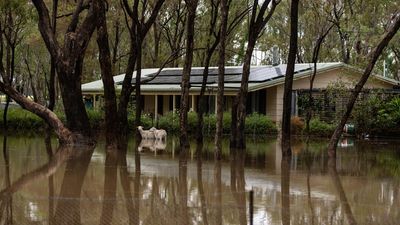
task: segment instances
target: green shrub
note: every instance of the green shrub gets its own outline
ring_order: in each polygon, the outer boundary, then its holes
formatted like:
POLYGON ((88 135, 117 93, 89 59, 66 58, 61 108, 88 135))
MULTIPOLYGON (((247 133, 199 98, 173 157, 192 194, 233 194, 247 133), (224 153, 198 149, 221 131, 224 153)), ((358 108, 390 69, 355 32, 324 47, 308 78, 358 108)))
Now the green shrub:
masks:
MULTIPOLYGON (((7 115, 7 119, 8 127, 12 129, 39 129, 43 127, 45 123, 44 122, 41 118, 30 112, 25 110, 20 109, 16 109, 10 108, 8 111, 7 115)), ((3 119, 1 117, 0 126, 1 128, 5 128, 4 127, 3 119)), ((2 116, 4 112, 2 109, 0 112, 2 116)))
POLYGON ((247 116, 245 126, 245 133, 252 134, 263 134, 261 135, 268 134, 275 134, 277 131, 276 126, 269 117, 266 116, 261 114, 256 113, 250 114, 252 115, 247 116))
POLYGON ((179 116, 177 113, 169 112, 165 115, 160 117, 158 123, 159 127, 168 130, 168 132, 176 133, 179 132, 179 116))
MULTIPOLYGON (((40 118, 34 114, 22 109, 10 109, 8 115, 8 120, 9 128, 14 129, 25 129, 30 130, 45 128, 45 122, 40 118)), ((275 134, 277 130, 276 126, 271 119, 264 115, 255 113, 250 115, 246 119, 246 124, 245 133, 250 134, 259 134, 263 135, 268 134, 275 134)), ((158 120, 158 128, 166 129, 170 133, 179 133, 179 114, 170 112, 163 116, 160 116, 158 120)), ((99 130, 104 128, 105 121, 104 120, 104 112, 93 110, 87 110, 89 119, 92 129, 99 130)), ((214 133, 216 128, 216 117, 213 113, 209 115, 205 115, 204 120, 204 131, 206 132, 214 133)), ((188 112, 188 133, 195 134, 197 127, 197 114, 194 112, 188 112)), ((229 134, 231 130, 231 114, 227 112, 224 113, 223 126, 223 134, 229 134)), ((155 125, 150 115, 143 114, 141 118, 141 124, 146 130, 155 125)), ((128 129, 132 131, 137 128, 134 124, 135 115, 132 113, 128 115, 128 129)), ((63 112, 55 112, 63 122, 66 122, 65 116, 63 112)), ((3 124, 1 120, 0 127, 3 128, 3 124)))
POLYGON ((321 136, 328 137, 332 135, 336 127, 335 125, 327 123, 323 121, 322 121, 318 118, 312 118, 310 122, 310 134, 318 136, 321 136))

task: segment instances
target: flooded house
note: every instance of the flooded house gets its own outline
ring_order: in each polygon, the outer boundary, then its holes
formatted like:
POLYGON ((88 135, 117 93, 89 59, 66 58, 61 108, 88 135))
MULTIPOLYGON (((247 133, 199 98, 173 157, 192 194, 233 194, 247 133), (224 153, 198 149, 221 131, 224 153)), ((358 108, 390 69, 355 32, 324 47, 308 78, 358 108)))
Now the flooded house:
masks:
MULTIPOLYGON (((248 88, 247 111, 248 115, 255 112, 269 116, 273 121, 278 122, 281 120, 283 108, 283 99, 284 81, 286 69, 286 63, 274 66, 251 66, 248 88)), ((143 69, 141 79, 142 83, 141 87, 143 112, 152 115, 156 120, 158 116, 179 109, 181 97, 181 81, 183 68, 163 68, 159 74, 159 69, 143 69)), ((313 95, 323 95, 329 86, 339 82, 349 87, 353 87, 362 74, 362 70, 343 63, 336 62, 332 63, 317 63, 317 71, 312 91, 313 95)), ((292 98, 292 115, 296 116, 302 113, 302 104, 301 97, 308 93, 310 82, 313 72, 313 63, 295 64, 295 69, 292 98)), ((227 66, 225 69, 225 89, 224 93, 225 97, 225 110, 230 111, 233 100, 239 89, 242 76, 242 66, 227 66)), ((89 83, 83 84, 82 89, 87 106, 97 109, 101 108, 103 104, 103 85, 101 80, 97 80, 89 83)), ((199 100, 199 95, 203 77, 204 68, 198 67, 193 67, 191 71, 190 80, 189 105, 191 111, 197 111, 197 104, 199 100)), ((215 113, 216 109, 216 100, 218 76, 218 67, 210 67, 205 93, 208 99, 207 104, 207 113, 215 113)), ((390 92, 398 90, 400 82, 390 78, 374 74, 372 74, 364 88, 366 90, 375 89, 379 89, 390 92)), ((121 90, 123 80, 125 75, 123 74, 114 77, 117 92, 121 90)), ((335 107, 329 106, 325 106, 331 110, 335 110, 335 107)), ((133 79, 131 84, 135 84, 135 79, 133 79)))

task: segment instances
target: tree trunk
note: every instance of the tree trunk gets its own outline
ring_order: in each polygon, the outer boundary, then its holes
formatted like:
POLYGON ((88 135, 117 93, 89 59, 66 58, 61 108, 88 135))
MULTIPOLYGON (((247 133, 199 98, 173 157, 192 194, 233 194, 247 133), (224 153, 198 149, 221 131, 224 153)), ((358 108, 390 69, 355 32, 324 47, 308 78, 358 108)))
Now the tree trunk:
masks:
POLYGON ((132 83, 131 84, 132 80, 133 73, 135 69, 136 59, 137 55, 133 45, 131 42, 131 49, 127 67, 125 72, 125 76, 122 85, 122 89, 120 95, 118 107, 118 117, 120 130, 121 135, 127 135, 128 129, 128 114, 127 110, 130 97, 131 94, 133 90, 132 83))
POLYGON ((225 52, 226 48, 227 28, 228 13, 229 9, 228 5, 227 0, 221 0, 220 3, 221 19, 220 42, 219 50, 218 73, 218 82, 217 105, 217 114, 216 116, 217 120, 216 124, 215 145, 215 157, 218 161, 221 159, 222 145, 223 121, 224 103, 224 87, 225 65, 225 52))
POLYGON ((290 41, 288 61, 286 71, 285 78, 284 91, 283 104, 282 127, 282 154, 285 156, 291 156, 290 136, 291 136, 290 130, 291 122, 290 124, 291 116, 292 92, 293 79, 294 73, 296 56, 297 48, 298 24, 298 8, 299 0, 292 0, 291 5, 291 22, 290 31, 291 29, 290 37, 290 41))
POLYGON ((98 15, 97 36, 97 40, 99 51, 99 61, 101 69, 101 75, 104 89, 105 109, 106 136, 107 146, 112 147, 116 147, 118 125, 117 114, 117 109, 115 88, 114 84, 112 67, 110 49, 109 45, 107 25, 106 16, 106 9, 103 0, 98 0, 94 3, 96 3, 99 11, 98 15))
POLYGON ((384 35, 378 44, 370 54, 369 62, 363 73, 363 74, 352 92, 349 100, 346 107, 346 110, 335 130, 330 140, 328 147, 328 153, 329 157, 336 158, 336 148, 343 131, 343 129, 351 113, 359 94, 362 90, 370 75, 379 57, 384 49, 388 44, 395 34, 396 34, 400 27, 400 12, 395 15, 397 16, 392 19, 392 23, 390 27, 384 35))
POLYGON ((334 25, 335 24, 331 24, 328 29, 321 34, 319 36, 313 49, 313 55, 312 59, 313 67, 313 73, 310 80, 310 84, 308 96, 308 102, 306 118, 306 131, 308 135, 309 133, 310 125, 310 121, 312 117, 314 105, 314 100, 312 94, 314 82, 317 72, 317 64, 322 43, 323 43, 325 38, 333 27, 334 25))
POLYGON ((189 146, 189 141, 188 136, 187 129, 189 102, 189 96, 190 76, 193 58, 194 42, 194 27, 197 5, 199 0, 185 0, 188 10, 188 14, 186 28, 186 50, 185 61, 182 75, 181 90, 180 118, 180 145, 182 150, 186 151, 189 146))
MULTIPOLYGON (((50 75, 49 80, 48 93, 49 91, 49 99, 48 108, 53 111, 56 103, 56 93, 55 89, 56 85, 56 74, 55 61, 54 57, 50 55, 51 59, 50 75)), ((54 36, 56 36, 57 18, 58 4, 58 0, 53 0, 52 17, 52 31, 54 36)))
MULTIPOLYGON (((82 97, 81 82, 80 78, 75 79, 72 77, 77 76, 81 77, 81 74, 75 74, 73 71, 71 74, 71 68, 65 69, 58 67, 57 75, 58 73, 61 88, 61 92, 64 108, 64 110, 67 122, 67 126, 73 133, 77 133, 82 135, 87 138, 91 138, 89 119, 86 110, 82 97)), ((83 58, 79 57, 76 63, 81 65, 83 62, 83 58)), ((74 71, 77 73, 82 73, 81 68, 74 71)))
POLYGON ((256 37, 251 30, 250 35, 245 55, 242 75, 241 86, 239 92, 236 97, 232 109, 232 120, 231 125, 232 129, 231 142, 231 147, 238 149, 243 149, 246 147, 245 142, 245 136, 244 132, 246 115, 246 103, 248 92, 248 83, 250 72, 252 54, 255 46, 256 41, 256 37))
POLYGON ((138 49, 137 48, 136 68, 135 88, 136 109, 135 110, 135 126, 139 126, 141 122, 142 105, 140 104, 142 103, 141 98, 142 98, 141 93, 141 83, 142 57, 142 49, 141 51, 142 45, 142 41, 140 40, 139 39, 137 43, 138 49))
POLYGON ((206 105, 207 99, 205 95, 204 96, 205 92, 209 71, 209 65, 211 57, 208 57, 208 54, 206 57, 203 74, 201 75, 203 76, 202 85, 200 91, 198 104, 197 111, 197 130, 196 139, 197 143, 202 143, 203 141, 203 134, 204 120, 204 116, 206 105))

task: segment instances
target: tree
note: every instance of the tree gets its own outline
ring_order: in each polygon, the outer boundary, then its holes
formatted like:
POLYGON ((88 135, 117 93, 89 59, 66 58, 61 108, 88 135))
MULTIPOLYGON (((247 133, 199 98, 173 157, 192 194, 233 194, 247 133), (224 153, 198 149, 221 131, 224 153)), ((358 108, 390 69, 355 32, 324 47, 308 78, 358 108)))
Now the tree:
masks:
MULTIPOLYGON (((324 18, 324 12, 319 12, 320 7, 325 10, 327 6, 323 3, 319 4, 314 3, 316 4, 312 4, 312 11, 314 16, 312 18, 318 21, 315 28, 317 31, 316 38, 315 42, 313 46, 312 60, 313 66, 313 72, 310 78, 310 84, 309 88, 306 118, 306 132, 309 133, 310 123, 311 118, 314 105, 314 100, 312 95, 313 87, 315 79, 317 72, 317 65, 320 53, 321 47, 325 39, 334 26, 335 24, 329 21, 329 14, 328 18, 324 18)), ((339 18, 340 14, 336 13, 334 18, 339 18)), ((333 3, 335 8, 337 7, 335 3, 333 3)), ((329 8, 326 10, 329 10, 330 6, 329 8)))
POLYGON ((208 78, 210 62, 213 55, 219 43, 220 37, 220 32, 215 29, 217 29, 218 13, 218 4, 214 0, 210 0, 210 17, 208 30, 206 44, 206 48, 204 52, 204 56, 203 65, 204 68, 202 76, 202 84, 200 90, 198 105, 197 116, 197 134, 196 136, 198 144, 203 142, 203 134, 204 118, 204 114, 206 109, 207 99, 205 95, 206 87, 208 78))
POLYGON ((111 56, 109 43, 107 26, 106 15, 106 2, 103 0, 94 0, 93 3, 95 8, 98 13, 97 26, 97 40, 99 51, 99 61, 101 69, 101 75, 104 89, 105 107, 106 138, 106 142, 109 147, 115 147, 117 139, 117 132, 115 132, 118 128, 118 121, 115 115, 117 115, 117 106, 115 88, 114 84, 113 75, 111 56))
POLYGON ((245 139, 244 132, 246 113, 246 102, 248 91, 248 83, 250 72, 250 68, 252 55, 258 38, 265 26, 272 16, 277 6, 280 2, 280 0, 266 0, 259 6, 258 0, 254 0, 249 22, 248 33, 248 39, 246 52, 245 54, 243 68, 241 84, 239 92, 236 96, 233 103, 232 108, 231 136, 230 143, 231 148, 237 148, 241 149, 245 148, 245 139))
POLYGON ((217 119, 215 139, 215 157, 218 161, 221 159, 222 145, 223 119, 224 103, 224 87, 225 65, 225 58, 226 44, 227 34, 228 18, 229 6, 227 0, 220 0, 221 22, 220 35, 219 55, 218 64, 218 85, 217 100, 216 98, 217 104, 217 116, 216 114, 217 119))
POLYGON ((328 147, 328 155, 333 158, 337 157, 336 156, 336 148, 343 131, 343 129, 351 113, 359 94, 362 90, 370 75, 379 57, 392 38, 395 36, 400 27, 400 12, 396 12, 390 19, 389 27, 386 32, 381 38, 377 45, 369 55, 369 61, 360 79, 352 91, 348 102, 346 106, 346 109, 330 140, 328 147))
POLYGON ((187 125, 189 105, 189 96, 190 76, 193 58, 194 44, 194 26, 196 14, 197 4, 198 6, 198 0, 185 0, 186 6, 188 11, 188 15, 186 23, 186 51, 183 72, 182 71, 181 93, 180 116, 180 143, 181 149, 185 149, 185 150, 189 147, 189 143, 187 131, 187 125))
POLYGON ((46 46, 52 57, 56 62, 55 66, 59 80, 63 102, 65 115, 67 120, 67 125, 70 130, 87 138, 91 137, 90 125, 83 101, 81 88, 82 72, 83 64, 85 53, 91 37, 96 27, 96 13, 93 8, 93 4, 89 4, 82 0, 78 1, 71 19, 66 31, 63 45, 61 46, 58 41, 53 32, 48 9, 43 0, 32 0, 38 14, 39 20, 39 29, 46 46), (82 12, 88 10, 82 21, 82 12))
POLYGON ((290 139, 291 135, 290 131, 291 121, 291 115, 292 93, 292 89, 294 73, 297 52, 298 20, 298 10, 299 0, 291 0, 290 23, 290 42, 288 60, 285 76, 284 90, 283 101, 282 126, 281 132, 282 152, 283 155, 291 155, 291 148, 290 139))
POLYGON ((118 107, 118 116, 121 133, 126 136, 128 127, 127 109, 131 93, 135 90, 136 105, 135 116, 135 124, 139 126, 140 122, 142 108, 141 103, 141 80, 142 58, 142 48, 143 42, 148 32, 155 20, 165 0, 157 0, 152 10, 148 13, 147 5, 147 1, 142 2, 142 9, 139 8, 140 0, 134 0, 132 7, 129 5, 128 0, 123 0, 123 5, 130 36, 130 46, 129 57, 124 79, 122 83, 122 87, 118 107), (133 73, 136 70, 135 86, 132 86, 133 73), (129 17, 130 23, 127 21, 129 17))

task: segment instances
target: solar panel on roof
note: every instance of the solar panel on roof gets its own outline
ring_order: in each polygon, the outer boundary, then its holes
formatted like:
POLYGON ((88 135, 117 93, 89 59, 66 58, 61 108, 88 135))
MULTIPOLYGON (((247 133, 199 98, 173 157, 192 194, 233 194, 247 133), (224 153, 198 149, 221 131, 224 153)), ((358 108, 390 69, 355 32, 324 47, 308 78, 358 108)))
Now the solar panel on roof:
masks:
MULTIPOLYGON (((286 65, 280 65, 272 67, 270 66, 260 67, 252 67, 250 70, 249 83, 257 83, 264 82, 279 78, 284 76, 286 72, 286 65)), ((157 77, 146 83, 151 84, 180 84, 183 71, 182 67, 175 69, 166 69, 160 72, 157 77)), ((225 69, 225 83, 240 83, 242 78, 242 68, 238 67, 230 68, 229 67, 225 69)), ((202 83, 204 68, 194 68, 191 70, 190 81, 191 84, 200 84, 202 83)), ((217 83, 218 79, 218 68, 209 68, 208 75, 207 84, 217 83)), ((311 64, 296 64, 295 69, 295 73, 300 73, 312 69, 311 64)), ((154 76, 156 73, 148 74, 148 78, 154 76)), ((142 78, 142 82, 143 81, 147 80, 142 78)), ((133 82, 135 82, 133 78, 133 82)))

